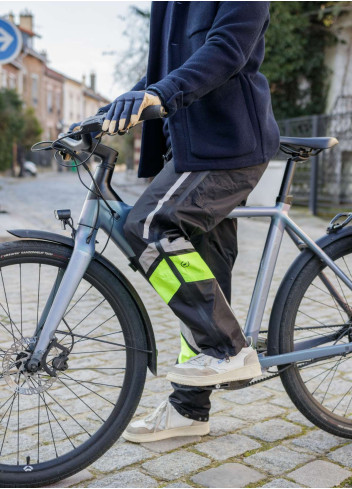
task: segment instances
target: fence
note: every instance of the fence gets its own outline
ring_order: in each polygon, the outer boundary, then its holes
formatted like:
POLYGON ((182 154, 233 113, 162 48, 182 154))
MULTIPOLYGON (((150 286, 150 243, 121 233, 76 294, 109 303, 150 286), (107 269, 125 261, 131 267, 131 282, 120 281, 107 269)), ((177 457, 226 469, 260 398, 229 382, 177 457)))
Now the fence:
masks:
MULTIPOLYGON (((308 161, 298 164, 293 186, 294 202, 299 205, 309 206, 313 214, 333 214, 341 210, 352 210, 352 111, 339 114, 327 115, 318 115, 288 119, 278 121, 281 135, 301 137, 334 136, 339 140, 339 144, 330 150, 326 150, 308 161)), ((286 155, 279 153, 278 158, 283 159, 286 155)))

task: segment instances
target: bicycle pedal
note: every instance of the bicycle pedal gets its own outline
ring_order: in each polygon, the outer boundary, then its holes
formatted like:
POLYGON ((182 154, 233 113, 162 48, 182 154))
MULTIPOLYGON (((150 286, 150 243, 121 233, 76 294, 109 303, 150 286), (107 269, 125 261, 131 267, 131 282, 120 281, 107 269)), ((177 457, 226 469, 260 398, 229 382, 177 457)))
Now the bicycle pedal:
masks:
POLYGON ((202 387, 202 389, 209 390, 218 390, 222 389, 227 390, 236 390, 244 388, 248 386, 252 379, 244 379, 246 380, 242 380, 224 383, 212 385, 204 387, 202 387))

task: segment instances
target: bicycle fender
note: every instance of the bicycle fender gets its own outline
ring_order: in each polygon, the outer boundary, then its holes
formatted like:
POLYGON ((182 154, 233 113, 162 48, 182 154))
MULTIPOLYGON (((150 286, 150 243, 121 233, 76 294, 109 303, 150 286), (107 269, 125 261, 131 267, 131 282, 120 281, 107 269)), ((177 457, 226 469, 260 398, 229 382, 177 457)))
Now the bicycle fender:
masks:
MULTIPOLYGON (((268 346, 267 351, 268 355, 279 355, 279 332, 281 323, 281 319, 288 295, 294 282, 301 271, 313 257, 315 253, 308 248, 305 248, 293 262, 283 278, 280 285, 275 298, 270 316, 268 331, 268 346)), ((333 233, 323 235, 316 242, 317 245, 324 250, 332 243, 349 236, 352 238, 352 225, 341 229, 333 233)), ((352 239, 351 241, 351 248, 352 246, 352 239)))
MULTIPOLYGON (((157 375, 157 351, 154 333, 149 316, 141 299, 137 292, 129 281, 120 270, 116 268, 114 264, 104 257, 96 253, 94 259, 110 271, 124 287, 134 301, 142 319, 147 340, 147 346, 150 351, 148 354, 148 367, 152 374, 157 375)), ((21 238, 55 242, 71 248, 75 247, 73 238, 58 234, 39 230, 15 229, 17 230, 8 230, 7 232, 14 236, 21 238)))

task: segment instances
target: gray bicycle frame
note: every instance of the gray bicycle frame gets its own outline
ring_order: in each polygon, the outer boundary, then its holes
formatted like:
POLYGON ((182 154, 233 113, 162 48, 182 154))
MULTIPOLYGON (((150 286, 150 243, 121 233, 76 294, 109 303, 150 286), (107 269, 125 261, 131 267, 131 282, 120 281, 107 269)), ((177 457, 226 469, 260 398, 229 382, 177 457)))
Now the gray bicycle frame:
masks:
MULTIPOLYGON (((96 188, 93 182, 88 193, 80 216, 75 239, 74 249, 67 270, 57 278, 36 329, 37 342, 28 366, 29 369, 37 369, 42 358, 55 334, 59 324, 64 316, 69 304, 95 253, 96 235, 99 229, 103 230, 134 265, 138 267, 134 254, 123 233, 123 227, 131 207, 124 203, 113 190, 110 184, 117 156, 117 152, 99 143, 95 152, 103 161, 96 171, 94 177, 107 203, 116 212, 113 219, 110 210, 96 195, 96 188)), ((296 243, 300 240, 314 253, 352 290, 352 282, 343 272, 311 238, 288 216, 291 199, 289 194, 296 163, 293 159, 289 158, 276 206, 270 207, 238 207, 229 214, 228 218, 270 217, 271 221, 258 272, 249 308, 244 330, 245 335, 253 338, 254 346, 257 341, 284 232, 287 231, 289 235, 296 243)), ((328 335, 296 343, 293 352, 269 356, 259 355, 261 366, 265 368, 301 361, 305 361, 352 352, 352 342, 316 348, 322 343, 332 341, 328 335)))

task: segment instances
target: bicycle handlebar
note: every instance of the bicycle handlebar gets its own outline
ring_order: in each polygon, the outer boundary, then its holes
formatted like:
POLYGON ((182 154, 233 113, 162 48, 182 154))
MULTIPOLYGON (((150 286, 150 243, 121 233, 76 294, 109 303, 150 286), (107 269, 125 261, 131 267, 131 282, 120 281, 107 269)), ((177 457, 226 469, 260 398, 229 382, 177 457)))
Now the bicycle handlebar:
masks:
MULTIPOLYGON (((81 139, 79 140, 69 137, 60 142, 61 144, 66 145, 71 149, 75 151, 88 151, 91 146, 91 140, 90 133, 95 132, 101 132, 103 123, 107 113, 99 114, 89 117, 81 122, 80 129, 81 139)), ((160 105, 155 106, 150 106, 144 109, 141 114, 140 120, 144 121, 149 120, 163 118, 166 114, 165 109, 160 105)), ((60 134, 60 137, 64 136, 60 134)), ((74 133, 72 133, 73 137, 74 133)))

